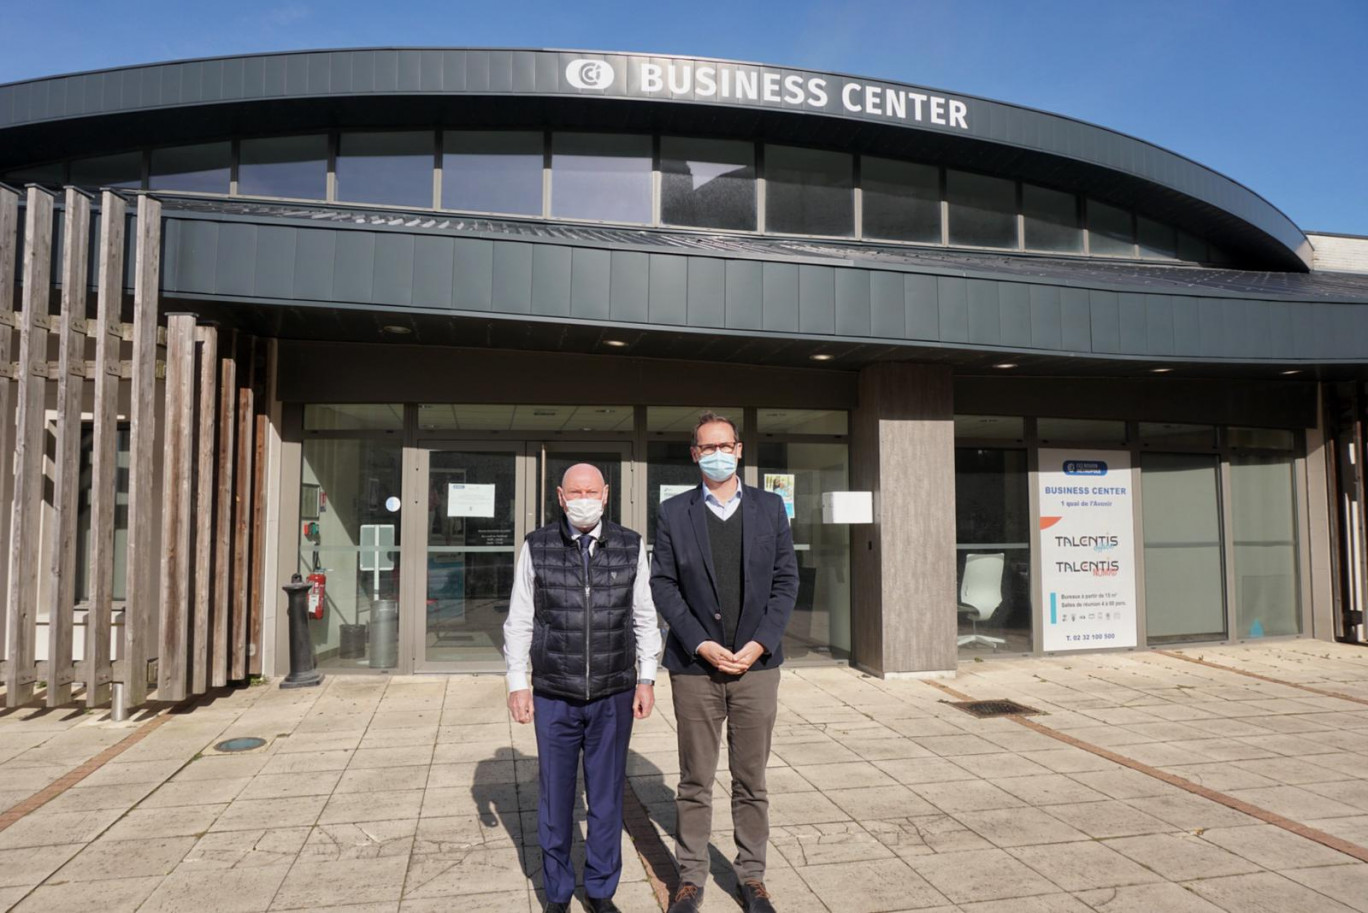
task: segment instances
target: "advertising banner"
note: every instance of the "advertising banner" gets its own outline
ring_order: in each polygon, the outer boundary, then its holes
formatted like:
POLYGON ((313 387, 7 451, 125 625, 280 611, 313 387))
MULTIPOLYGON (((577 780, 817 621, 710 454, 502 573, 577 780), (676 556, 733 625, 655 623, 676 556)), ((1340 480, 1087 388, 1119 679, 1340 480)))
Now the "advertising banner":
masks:
POLYGON ((1045 652, 1137 645, 1136 580, 1132 472, 1127 451, 1041 449, 1039 455, 1040 530, 1039 541, 1045 652))

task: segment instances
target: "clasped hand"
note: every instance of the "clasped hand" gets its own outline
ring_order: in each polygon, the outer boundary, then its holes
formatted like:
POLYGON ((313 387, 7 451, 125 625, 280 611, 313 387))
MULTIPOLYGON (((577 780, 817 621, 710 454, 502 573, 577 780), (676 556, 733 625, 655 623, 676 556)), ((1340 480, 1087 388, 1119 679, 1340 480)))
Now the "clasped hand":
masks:
POLYGON ((698 647, 698 655, 724 673, 736 675, 744 674, 763 654, 765 649, 759 642, 751 641, 738 651, 732 652, 716 642, 709 641, 698 647))

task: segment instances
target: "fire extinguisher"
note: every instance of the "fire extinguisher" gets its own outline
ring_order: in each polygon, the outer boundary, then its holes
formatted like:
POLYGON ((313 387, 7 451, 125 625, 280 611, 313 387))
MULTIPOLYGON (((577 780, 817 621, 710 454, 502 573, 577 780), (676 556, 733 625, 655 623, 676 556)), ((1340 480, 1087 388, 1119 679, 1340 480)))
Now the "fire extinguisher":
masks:
POLYGON ((307 575, 307 581, 310 585, 307 604, 308 610, 308 617, 313 620, 319 620, 323 618, 326 599, 326 574, 318 572, 307 575))

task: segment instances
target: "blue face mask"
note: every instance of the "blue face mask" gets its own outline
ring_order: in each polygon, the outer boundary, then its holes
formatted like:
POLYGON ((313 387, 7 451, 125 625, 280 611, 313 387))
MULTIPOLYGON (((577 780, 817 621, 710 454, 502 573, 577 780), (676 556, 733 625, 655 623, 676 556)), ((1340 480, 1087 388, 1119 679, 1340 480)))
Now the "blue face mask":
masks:
POLYGON ((713 453, 702 456, 697 463, 705 476, 716 482, 725 482, 735 474, 737 466, 737 460, 736 455, 715 451, 713 453))

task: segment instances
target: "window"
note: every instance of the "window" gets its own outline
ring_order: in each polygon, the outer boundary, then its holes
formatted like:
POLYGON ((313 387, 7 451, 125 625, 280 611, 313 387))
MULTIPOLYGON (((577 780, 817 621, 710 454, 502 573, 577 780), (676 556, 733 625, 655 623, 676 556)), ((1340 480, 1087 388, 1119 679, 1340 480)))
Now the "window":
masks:
POLYGON ((1226 630, 1220 508, 1218 500, 1219 468, 1217 455, 1145 453, 1141 455, 1146 623, 1149 643, 1224 638, 1226 630))
POLYGON ((328 136, 314 135, 249 139, 241 140, 238 185, 239 195, 313 199, 326 198, 328 151, 328 136))
POLYGON ((341 430, 356 431, 401 431, 404 423, 404 407, 400 404, 308 404, 304 410, 304 430, 309 431, 337 431, 341 430))
POLYGON ((384 133, 353 133, 341 135, 336 165, 336 194, 338 200, 428 208, 433 206, 434 135, 427 132, 388 132, 384 133))
POLYGON ((421 430, 470 431, 533 431, 546 433, 604 431, 632 431, 635 410, 630 405, 575 405, 423 404, 418 407, 418 425, 421 430))
POLYGON ((142 152, 127 152, 113 155, 73 160, 70 165, 69 184, 94 191, 104 187, 137 189, 142 187, 142 152))
POLYGON ((948 170, 946 195, 948 203, 949 244, 956 245, 1017 249, 1015 182, 1011 180, 957 171, 948 170))
POLYGON ((941 243, 940 169, 935 166, 902 162, 865 155, 861 161, 861 173, 863 233, 866 237, 928 243, 941 243))
POLYGON ((398 664, 398 586, 400 570, 401 446, 397 440, 333 436, 306 439, 302 445, 299 573, 305 576, 319 571, 327 575, 326 601, 323 620, 308 625, 320 668, 351 670, 392 668, 398 664))
POLYGON ((767 145, 765 149, 766 203, 766 229, 771 232, 817 235, 851 236, 854 232, 853 159, 847 154, 787 146, 767 145))
POLYGON ((754 230, 756 226, 755 152, 753 143, 738 141, 668 137, 661 137, 661 219, 665 224, 737 230, 754 230))
POLYGON ((1074 195, 1029 184, 1022 184, 1022 206, 1026 249, 1078 253, 1083 252, 1083 235, 1078 212, 1078 199, 1074 195))
POLYGON ((760 408, 757 413, 757 430, 762 434, 807 434, 844 435, 848 433, 848 413, 843 410, 821 410, 760 408))
POLYGON ((795 607, 784 636, 784 649, 787 657, 797 659, 848 655, 850 647, 850 536, 848 526, 822 523, 821 501, 823 492, 848 490, 848 447, 846 443, 768 442, 760 443, 756 457, 759 486, 782 496, 788 509, 798 565, 799 587, 795 607))
POLYGON ((1202 239, 1180 230, 1177 233, 1177 255, 1178 259, 1190 262, 1205 262, 1209 260, 1206 242, 1202 239))
POLYGON ((969 415, 956 414, 954 418, 954 434, 956 439, 1003 441, 1021 441, 1025 439, 1024 418, 1013 416, 969 415))
POLYGON ((1199 448, 1209 449, 1215 446, 1215 427, 1211 425, 1202 425, 1179 423, 1158 423, 1140 422, 1139 427, 1139 438, 1145 448, 1158 447, 1176 447, 1182 449, 1199 448))
POLYGON ((647 136, 571 133, 557 133, 553 137, 551 213, 556 217, 620 222, 649 223, 652 217, 652 138, 647 136))
POLYGON ((60 161, 41 165, 30 166, 7 172, 3 175, 3 181, 17 188, 21 188, 30 183, 45 185, 62 185, 65 181, 66 165, 60 161))
POLYGON ((1032 650, 1032 624, 1030 562, 1030 534, 1027 459, 1025 450, 958 447, 955 454, 956 488, 957 593, 958 641, 961 658, 995 651, 1028 652, 1032 650))
POLYGON ((1230 457, 1230 478, 1236 614, 1236 638, 1254 638, 1270 635, 1295 635, 1301 631, 1299 567, 1292 453, 1260 453, 1238 452, 1230 457))
POLYGON ((542 214, 543 154, 543 134, 536 132, 495 132, 449 131, 444 134, 442 166, 442 208, 480 212, 537 215, 542 214))
POLYGON ((154 149, 151 153, 149 188, 155 190, 228 194, 230 186, 231 158, 231 143, 224 142, 154 149))
POLYGON ((1042 442, 1052 442, 1063 441, 1077 443, 1122 444, 1126 441, 1125 421, 1105 420, 1048 418, 1039 418, 1037 424, 1037 435, 1042 442))
POLYGON ((1177 242, 1176 233, 1173 227, 1139 215, 1137 219, 1137 228, 1139 251, 1141 257, 1155 259, 1175 259, 1177 255, 1177 242))
POLYGON ((1135 255, 1131 213, 1125 210, 1094 201, 1089 199, 1087 206, 1090 251, 1092 255, 1103 256, 1121 256, 1130 257, 1135 255))

